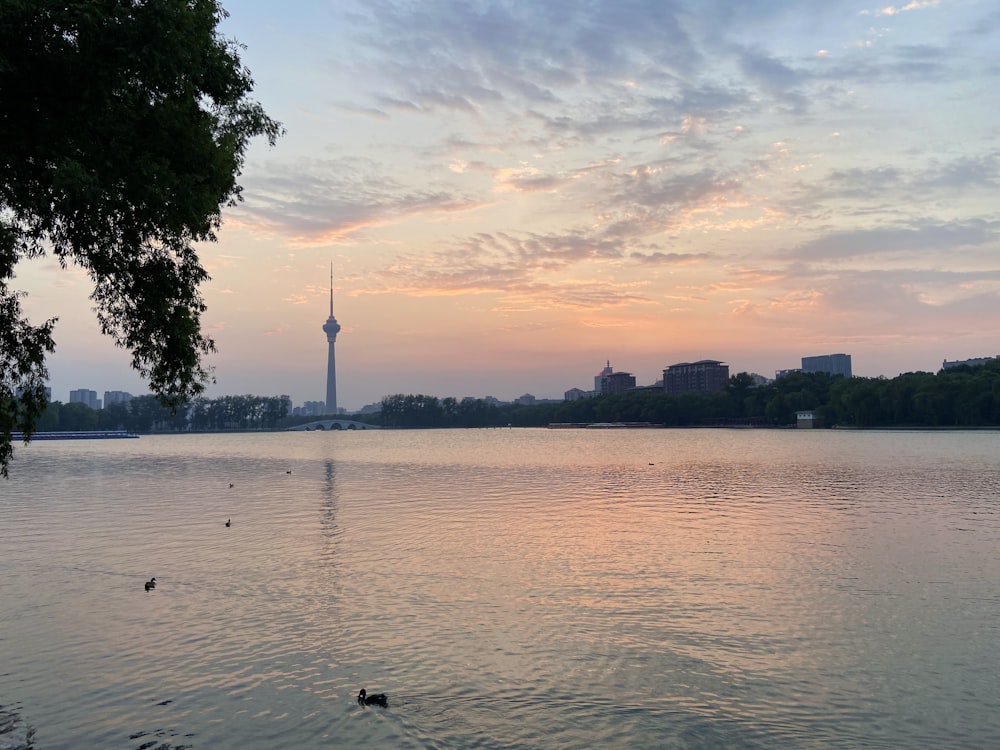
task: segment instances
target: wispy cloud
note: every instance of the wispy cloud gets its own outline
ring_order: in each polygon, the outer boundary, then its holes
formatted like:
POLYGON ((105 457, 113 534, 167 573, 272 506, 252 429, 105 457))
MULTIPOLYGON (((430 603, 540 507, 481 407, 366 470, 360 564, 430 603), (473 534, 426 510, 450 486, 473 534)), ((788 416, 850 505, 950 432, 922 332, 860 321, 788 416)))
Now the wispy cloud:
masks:
MULTIPOLYGON (((328 134, 290 160, 277 153, 248 167, 244 204, 225 218, 280 247, 297 246, 307 256, 335 244, 352 269, 339 282, 348 296, 427 300, 436 297, 500 314, 512 329, 561 310, 582 325, 587 309, 608 326, 628 318, 687 329, 696 316, 704 329, 784 332, 771 338, 890 343, 923 340, 915 321, 937 336, 952 317, 958 331, 998 293, 1000 135, 992 111, 1000 60, 993 38, 1000 27, 1000 11, 984 0, 963 3, 907 2, 862 9, 843 0, 749 3, 636 0, 611 3, 349 0, 335 9, 338 22, 323 53, 329 90, 308 93, 327 103, 328 134)), ((291 307, 305 307, 320 294, 301 290, 286 296, 291 307)))
POLYGON ((439 188, 407 186, 385 172, 374 161, 352 158, 336 160, 300 162, 293 166, 273 165, 267 173, 255 173, 247 177, 246 201, 233 214, 233 221, 284 237, 289 244, 301 246, 331 245, 358 235, 371 228, 400 222, 417 216, 473 210, 482 204, 472 199, 439 188))

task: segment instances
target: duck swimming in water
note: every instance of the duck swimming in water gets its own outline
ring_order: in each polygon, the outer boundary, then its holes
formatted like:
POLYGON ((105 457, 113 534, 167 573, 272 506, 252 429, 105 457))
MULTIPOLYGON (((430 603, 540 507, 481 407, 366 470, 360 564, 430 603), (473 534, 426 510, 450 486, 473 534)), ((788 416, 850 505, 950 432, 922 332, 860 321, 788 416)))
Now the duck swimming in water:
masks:
POLYGON ((156 579, 157 578, 153 577, 144 584, 145 589, 147 592, 152 589, 156 588, 156 579))
POLYGON ((225 524, 226 527, 231 527, 231 517, 225 524))
POLYGON ((362 705, 378 705, 383 707, 387 707, 387 695, 380 693, 367 696, 366 689, 362 688, 359 693, 358 698, 358 703, 362 705))

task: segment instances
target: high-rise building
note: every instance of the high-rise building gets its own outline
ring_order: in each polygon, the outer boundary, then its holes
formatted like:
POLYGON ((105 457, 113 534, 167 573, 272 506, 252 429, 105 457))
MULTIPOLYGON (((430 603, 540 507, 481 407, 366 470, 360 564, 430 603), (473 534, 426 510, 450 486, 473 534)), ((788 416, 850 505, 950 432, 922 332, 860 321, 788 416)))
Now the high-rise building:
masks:
POLYGON ((321 401, 305 401, 300 409, 300 413, 304 415, 315 416, 322 416, 326 413, 325 402, 321 401))
POLYGON ((79 389, 70 391, 70 403, 82 403, 95 410, 100 410, 102 405, 101 400, 97 398, 97 392, 89 389, 79 389))
POLYGON ((842 375, 848 378, 852 377, 851 355, 840 353, 836 354, 801 357, 801 368, 804 373, 825 373, 833 375, 842 375))
POLYGON ((599 374, 594 377, 594 393, 598 395, 602 394, 604 391, 603 384, 605 379, 612 375, 613 371, 612 367, 610 365, 610 361, 608 360, 605 367, 599 374))
POLYGON ((337 414, 337 399, 335 353, 335 346, 336 336, 342 328, 335 318, 333 312, 333 266, 331 262, 330 279, 330 315, 322 327, 327 336, 328 344, 328 359, 326 391, 326 414, 337 414))
POLYGON ((127 404, 133 399, 133 395, 131 393, 122 391, 104 391, 104 407, 106 408, 113 404, 127 404))
POLYGON ((694 391, 707 392, 715 392, 724 390, 729 382, 729 366, 719 361, 713 360, 702 360, 694 363, 680 363, 669 366, 663 372, 663 386, 666 393, 673 395, 694 391))
POLYGON ((636 388, 636 377, 630 373, 624 372, 613 372, 602 379, 600 395, 606 395, 619 394, 636 388))
POLYGON ((594 381, 595 385, 593 394, 586 395, 607 395, 623 393, 636 387, 636 379, 631 373, 623 372, 615 372, 611 366, 609 359, 605 366, 599 374, 595 376, 594 381))

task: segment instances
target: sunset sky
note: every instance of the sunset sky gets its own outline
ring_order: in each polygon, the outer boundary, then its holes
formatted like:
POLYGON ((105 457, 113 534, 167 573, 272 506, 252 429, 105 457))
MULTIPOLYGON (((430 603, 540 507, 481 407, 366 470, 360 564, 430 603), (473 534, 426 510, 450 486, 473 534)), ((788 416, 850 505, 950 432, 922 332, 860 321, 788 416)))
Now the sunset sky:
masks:
MULTIPOLYGON (((207 395, 288 393, 295 402, 324 399, 329 268, 334 263, 339 405, 355 409, 391 393, 551 398, 573 387, 588 389, 606 361, 649 385, 672 363, 710 358, 771 377, 809 354, 851 353, 856 376, 939 369, 942 360, 1000 355, 1000 5, 984 0, 917 0, 901 5, 805 0, 717 1, 709 0, 326 0, 230 0, 222 32, 247 46, 242 56, 257 83, 254 96, 288 131, 275 148, 255 144, 242 177, 246 202, 225 212, 220 242, 200 248, 208 272, 205 325, 220 349, 209 361, 217 379, 207 395)), ((123 353, 97 332, 87 276, 48 259, 21 265, 13 286, 31 293, 24 306, 35 322, 58 314, 56 354, 49 361, 54 399, 65 401, 73 388, 148 392, 123 353)))

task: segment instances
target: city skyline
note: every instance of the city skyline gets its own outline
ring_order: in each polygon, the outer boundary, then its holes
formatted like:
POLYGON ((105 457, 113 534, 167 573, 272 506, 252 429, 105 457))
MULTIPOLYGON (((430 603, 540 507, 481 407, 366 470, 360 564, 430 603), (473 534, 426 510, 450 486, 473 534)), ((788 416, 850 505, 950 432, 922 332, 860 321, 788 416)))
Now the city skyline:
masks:
MULTIPOLYGON (((521 403, 527 398, 541 402, 567 400, 602 395, 603 388, 601 383, 610 377, 629 376, 630 387, 622 388, 620 384, 613 392, 632 389, 646 389, 656 385, 670 392, 665 383, 667 370, 679 367, 692 367, 692 362, 672 363, 658 373, 654 382, 641 382, 629 371, 615 370, 609 358, 602 369, 593 377, 594 383, 592 391, 569 385, 559 396, 537 396, 529 390, 519 395, 501 399, 490 393, 466 393, 459 397, 494 399, 501 403, 521 403)), ((796 372, 823 372, 833 375, 855 376, 851 374, 851 355, 843 353, 806 356, 801 357, 801 367, 779 369, 767 374, 742 370, 732 370, 732 375, 744 373, 769 382, 796 372)), ((999 354, 963 360, 943 361, 939 367, 923 371, 934 372, 958 366, 977 366, 1000 358, 999 354)), ((305 408, 307 414, 321 415, 335 413, 325 408, 328 402, 307 400, 297 403, 292 398, 292 405, 297 409, 305 408)), ((68 402, 89 400, 81 396, 89 391, 90 399, 96 399, 97 406, 90 402, 92 408, 101 409, 101 400, 96 398, 98 392, 92 389, 81 388, 70 390, 68 402)), ((135 397, 129 392, 104 390, 105 406, 113 398, 115 403, 127 402, 135 397)), ((378 403, 377 400, 351 408, 340 407, 342 413, 356 412, 378 403)), ((701 360, 693 365, 718 364, 729 370, 728 363, 714 360, 701 360)), ((289 394, 257 394, 218 394, 222 396, 247 395, 266 397, 289 394)), ((62 401, 57 395, 53 396, 51 386, 47 390, 50 401, 62 401)), ((457 394, 423 394, 445 397, 457 394)))
MULTIPOLYGON (((212 279, 205 287, 205 327, 220 351, 206 360, 218 379, 205 395, 289 393, 295 403, 324 399, 325 369, 315 324, 331 290, 317 280, 333 260, 343 336, 339 341, 338 400, 355 409, 392 393, 555 398, 588 382, 608 358, 649 384, 671 363, 714 358, 769 377, 808 356, 850 351, 855 376, 938 370, 942 361, 996 355, 1000 328, 1000 225, 994 200, 1000 172, 1000 126, 991 101, 1000 67, 1000 14, 990 2, 913 1, 900 5, 786 2, 739 6, 654 0, 570 8, 556 3, 298 3, 290 8, 249 1, 232 7, 221 31, 246 45, 242 58, 258 83, 254 95, 288 130, 274 150, 256 143, 245 162, 243 204, 225 209, 218 243, 198 248, 212 279)), ((129 356, 98 333, 85 273, 48 257, 19 264, 13 286, 30 292, 22 306, 35 322, 59 315, 49 366, 54 397, 82 387, 145 393, 149 388, 129 370, 129 356)))

